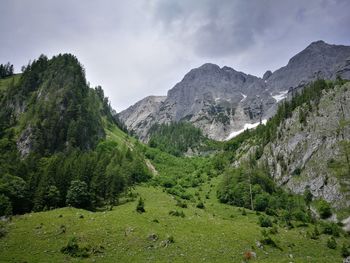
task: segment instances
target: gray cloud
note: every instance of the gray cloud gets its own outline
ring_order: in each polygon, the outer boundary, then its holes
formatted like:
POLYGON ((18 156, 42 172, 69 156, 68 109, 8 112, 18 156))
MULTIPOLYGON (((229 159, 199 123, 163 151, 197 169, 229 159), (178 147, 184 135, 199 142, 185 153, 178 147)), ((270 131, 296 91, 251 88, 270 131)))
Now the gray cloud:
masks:
POLYGON ((0 63, 10 61, 14 63, 17 69, 42 53, 52 55, 62 52, 69 52, 75 54, 85 66, 88 80, 94 85, 102 85, 116 110, 121 110, 147 95, 162 95, 184 76, 187 71, 206 62, 216 63, 221 66, 226 65, 245 72, 261 76, 267 68, 274 70, 286 64, 289 58, 307 46, 310 42, 320 39, 330 43, 350 45, 350 0, 289 0, 283 1, 263 0, 219 0, 146 0, 124 1, 63 0, 59 1, 47 0, 26 1, 22 0, 2 0, 0 11, 0 63))

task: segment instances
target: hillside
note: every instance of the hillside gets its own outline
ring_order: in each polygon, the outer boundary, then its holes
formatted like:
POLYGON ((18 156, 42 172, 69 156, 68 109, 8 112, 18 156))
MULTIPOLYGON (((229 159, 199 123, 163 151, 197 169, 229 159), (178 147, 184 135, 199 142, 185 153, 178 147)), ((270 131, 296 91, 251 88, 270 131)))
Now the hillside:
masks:
POLYGON ((226 144, 227 149, 234 147, 234 161, 235 165, 252 158, 268 169, 270 176, 277 184, 299 195, 309 190, 315 199, 321 198, 326 200, 341 211, 345 209, 348 217, 349 197, 349 171, 348 167, 349 145, 349 99, 349 91, 350 83, 342 80, 331 82, 320 80, 305 87, 302 93, 297 94, 290 100, 283 102, 279 107, 275 116, 264 125, 258 126, 256 130, 241 135, 226 144))
POLYGON ((28 65, 22 74, 6 78, 1 80, 0 106, 0 216, 22 213, 32 211, 40 211, 69 205, 93 210, 106 205, 113 205, 118 202, 118 195, 125 191, 128 187, 149 177, 151 173, 148 168, 142 154, 133 149, 133 144, 136 140, 131 140, 118 126, 118 121, 114 119, 110 105, 101 87, 91 88, 87 84, 83 67, 74 55, 66 54, 61 54, 50 59, 43 55, 28 65))

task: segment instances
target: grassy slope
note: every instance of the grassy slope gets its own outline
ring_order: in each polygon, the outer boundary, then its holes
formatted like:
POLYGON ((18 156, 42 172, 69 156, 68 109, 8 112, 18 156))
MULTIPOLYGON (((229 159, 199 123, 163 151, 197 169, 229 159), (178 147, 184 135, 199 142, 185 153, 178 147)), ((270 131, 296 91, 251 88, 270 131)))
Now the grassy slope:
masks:
POLYGON ((13 80, 15 85, 19 80, 21 75, 22 74, 16 74, 14 75, 13 76, 2 79, 0 79, 0 92, 7 89, 7 88, 13 80))
MULTIPOLYGON (((0 262, 74 262, 83 260, 89 262, 95 261, 100 262, 240 262, 245 251, 250 249, 261 237, 260 228, 257 224, 257 215, 250 213, 246 216, 242 216, 238 208, 218 203, 215 196, 215 191, 211 191, 210 199, 206 200, 206 208, 202 210, 197 208, 191 203, 187 209, 182 209, 185 214, 185 218, 170 216, 169 211, 174 209, 182 210, 175 206, 175 200, 159 188, 144 186, 138 186, 135 191, 145 199, 146 214, 138 214, 135 210, 136 202, 131 202, 115 207, 112 211, 95 213, 71 208, 66 208, 45 212, 28 214, 14 217, 9 224, 9 232, 6 237, 0 239, 0 262), (82 245, 89 245, 97 247, 101 245, 105 248, 104 253, 93 255, 86 259, 72 258, 60 252, 61 247, 66 245, 71 236, 78 237, 82 245), (168 235, 172 235, 176 242, 166 247, 160 247, 161 241, 166 239, 168 235), (160 238, 156 241, 149 241, 148 235, 155 232, 160 238), (66 233, 60 234, 61 225, 66 226, 66 233), (156 218, 160 223, 152 222, 156 218), (130 229, 134 230, 125 235, 130 229), (80 218, 81 213, 85 218, 80 218)), ((297 228, 290 231, 279 227, 279 234, 273 237, 279 242, 284 251, 267 247, 263 250, 254 247, 257 257, 256 262, 340 262, 340 254, 339 249, 333 250, 326 248, 326 241, 328 237, 323 235, 320 240, 315 241, 305 237, 307 228, 297 228), (291 253, 295 259, 288 258, 291 253)), ((208 182, 203 188, 202 199, 211 186, 208 182)), ((211 182, 215 188, 218 178, 211 182)))

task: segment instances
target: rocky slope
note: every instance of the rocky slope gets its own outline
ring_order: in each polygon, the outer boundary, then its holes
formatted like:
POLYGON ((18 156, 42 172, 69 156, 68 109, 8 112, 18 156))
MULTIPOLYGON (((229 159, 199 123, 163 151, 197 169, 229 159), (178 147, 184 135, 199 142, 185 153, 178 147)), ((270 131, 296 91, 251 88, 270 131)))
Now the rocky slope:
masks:
POLYGON ((124 121, 128 129, 134 132, 142 141, 147 141, 149 128, 155 123, 166 123, 184 120, 189 121, 202 130, 204 134, 213 139, 220 140, 226 139, 234 132, 242 129, 248 123, 256 123, 273 115, 275 111, 277 103, 287 96, 292 90, 302 87, 309 82, 318 78, 334 79, 338 75, 350 79, 350 46, 330 45, 322 41, 318 41, 311 44, 304 50, 292 58, 286 66, 273 72, 267 71, 261 79, 257 77, 240 72, 228 67, 222 67, 212 64, 205 64, 198 68, 192 70, 186 74, 182 81, 175 85, 168 93, 166 97, 147 97, 119 114, 119 118, 124 121))
POLYGON ((266 75, 266 81, 268 90, 273 93, 278 93, 295 88, 302 87, 306 84, 316 79, 335 79, 337 75, 338 75, 346 79, 350 79, 350 46, 336 45, 332 45, 328 44, 323 41, 317 41, 312 43, 305 49, 290 59, 287 65, 273 72, 270 76, 266 75))
POLYGON ((350 206, 350 176, 348 168, 349 163, 346 159, 346 155, 350 153, 349 143, 350 139, 350 83, 346 83, 345 85, 336 87, 335 89, 324 91, 318 106, 311 102, 311 108, 306 104, 294 110, 292 116, 284 121, 278 129, 278 138, 265 146, 261 161, 268 164, 273 178, 281 185, 283 185, 296 193, 303 193, 308 186, 315 197, 321 197, 340 208, 345 208, 350 206), (306 121, 300 122, 302 112, 307 112, 306 121))

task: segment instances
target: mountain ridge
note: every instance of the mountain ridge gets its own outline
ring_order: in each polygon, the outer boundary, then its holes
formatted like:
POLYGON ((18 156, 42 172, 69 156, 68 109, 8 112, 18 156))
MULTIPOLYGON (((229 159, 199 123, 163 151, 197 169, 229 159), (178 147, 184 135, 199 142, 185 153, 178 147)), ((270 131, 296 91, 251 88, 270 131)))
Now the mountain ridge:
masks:
MULTIPOLYGON (((201 129, 205 135, 212 139, 225 141, 232 132, 240 131, 245 125, 257 123, 274 115, 278 102, 312 81, 320 78, 327 79, 335 79, 338 75, 346 79, 350 79, 350 47, 342 45, 332 45, 320 40, 312 43, 289 60, 287 65, 272 72, 268 70, 262 78, 241 72, 227 66, 220 67, 212 63, 206 63, 199 67, 191 70, 171 89, 167 93, 166 99, 160 103, 156 103, 152 106, 142 110, 142 106, 135 110, 132 106, 118 114, 121 120, 125 122, 126 126, 143 141, 147 142, 149 138, 148 132, 152 125, 184 120, 190 122, 196 127, 201 129), (138 115, 146 116, 145 120, 140 118, 131 125, 128 119, 138 115)), ((142 100, 136 103, 140 106, 144 101, 142 100)))

